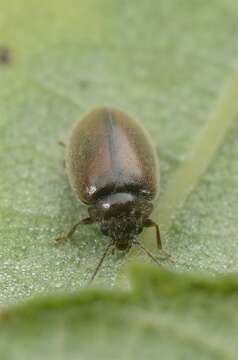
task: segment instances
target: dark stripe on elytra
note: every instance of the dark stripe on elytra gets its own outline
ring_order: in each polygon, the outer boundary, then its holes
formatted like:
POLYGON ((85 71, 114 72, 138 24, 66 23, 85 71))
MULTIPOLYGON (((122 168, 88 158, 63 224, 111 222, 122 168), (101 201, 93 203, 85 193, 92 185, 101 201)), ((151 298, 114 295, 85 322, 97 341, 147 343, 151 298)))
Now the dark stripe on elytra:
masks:
POLYGON ((106 133, 108 141, 108 148, 111 159, 111 169, 113 177, 113 183, 111 188, 110 186, 105 189, 101 189, 97 194, 98 198, 102 197, 107 194, 110 188, 110 192, 129 192, 133 193, 138 194, 140 190, 140 184, 136 184, 130 183, 126 184, 120 184, 120 178, 123 173, 123 169, 121 165, 120 158, 118 155, 120 144, 120 139, 118 139, 116 131, 117 124, 112 111, 109 109, 107 109, 105 115, 104 120, 106 133))
POLYGON ((107 109, 107 114, 105 119, 108 141, 109 151, 111 159, 112 169, 113 174, 117 175, 116 174, 120 168, 120 164, 118 162, 118 141, 117 137, 115 133, 116 127, 118 125, 116 125, 112 111, 108 110, 107 109))

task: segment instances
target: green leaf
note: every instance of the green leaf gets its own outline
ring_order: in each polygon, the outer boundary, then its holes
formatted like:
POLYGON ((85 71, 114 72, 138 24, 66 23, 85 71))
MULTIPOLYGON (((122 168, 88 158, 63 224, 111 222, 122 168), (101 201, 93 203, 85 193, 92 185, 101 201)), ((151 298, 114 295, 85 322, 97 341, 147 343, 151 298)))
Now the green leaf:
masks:
MULTIPOLYGON (((237 102, 238 82, 237 78, 238 38, 237 22, 238 9, 236 0, 189 1, 173 0, 148 1, 70 0, 53 1, 13 0, 2 5, 0 17, 0 44, 8 47, 11 53, 10 64, 0 64, 0 214, 1 218, 0 227, 0 304, 8 305, 36 295, 76 291, 87 283, 107 243, 96 227, 82 227, 75 235, 73 241, 57 247, 51 243, 54 238, 70 227, 88 211, 73 197, 63 166, 63 149, 58 146, 58 141, 67 137, 74 122, 93 107, 106 104, 122 108, 135 117, 152 135, 161 160, 161 196, 154 217, 160 225, 165 246, 176 258, 175 265, 164 262, 164 266, 177 270, 200 270, 211 274, 237 271, 238 239, 237 218, 238 172, 237 153, 238 149, 237 102)), ((97 280, 106 286, 113 286, 121 277, 124 267, 132 260, 144 262, 149 260, 134 252, 120 258, 108 257, 97 280)), ((155 252, 153 232, 144 231, 143 243, 155 252)))
MULTIPOLYGON (((114 358, 158 359, 236 359, 238 320, 236 313, 238 283, 236 275, 209 279, 207 274, 238 272, 238 262, 238 197, 237 126, 238 107, 237 28, 238 10, 237 1, 133 0, 52 0, 12 0, 1 5, 0 20, 0 52, 3 46, 10 50, 10 62, 0 64, 0 306, 8 308, 0 313, 0 359, 7 359, 75 359, 114 358), (58 144, 59 140, 66 139, 74 123, 87 111, 102 104, 122 108, 136 118, 151 133, 161 161, 161 192, 153 218, 160 224, 164 246, 176 257, 175 263, 162 262, 163 269, 147 268, 143 263, 150 261, 135 249, 125 256, 108 256, 94 285, 117 286, 117 290, 80 289, 86 285, 107 243, 96 226, 79 228, 72 241, 56 248, 52 240, 86 215, 87 209, 76 201, 69 186, 63 165, 64 150, 58 144), (124 269, 135 260, 141 264, 133 272, 132 286, 124 269), (197 273, 203 271, 203 275, 180 274, 184 271, 197 273), (36 298, 20 306, 29 297, 36 298), (37 298, 48 294, 52 297, 37 298)), ((156 254, 153 231, 144 231, 142 238, 143 244, 156 254)))
POLYGON ((197 276, 187 275, 180 275, 164 271, 159 271, 153 267, 140 266, 133 269, 133 287, 131 291, 127 292, 92 290, 86 290, 77 295, 45 299, 41 301, 31 301, 26 304, 2 313, 0 321, 0 354, 2 359, 63 359, 156 359, 160 358, 173 359, 237 359, 237 342, 238 320, 237 314, 238 288, 237 278, 230 277, 208 280, 197 276))

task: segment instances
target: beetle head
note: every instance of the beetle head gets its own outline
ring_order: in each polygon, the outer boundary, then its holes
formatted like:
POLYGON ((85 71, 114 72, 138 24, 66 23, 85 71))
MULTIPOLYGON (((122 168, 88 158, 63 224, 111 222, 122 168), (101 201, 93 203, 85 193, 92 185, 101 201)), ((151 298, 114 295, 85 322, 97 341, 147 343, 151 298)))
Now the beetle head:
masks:
POLYGON ((153 206, 149 201, 130 193, 115 193, 105 197, 99 201, 93 206, 89 208, 89 216, 95 221, 101 223, 101 230, 104 235, 111 237, 117 249, 122 250, 129 249, 132 245, 133 241, 139 233, 142 233, 144 220, 148 218, 152 211, 153 206))

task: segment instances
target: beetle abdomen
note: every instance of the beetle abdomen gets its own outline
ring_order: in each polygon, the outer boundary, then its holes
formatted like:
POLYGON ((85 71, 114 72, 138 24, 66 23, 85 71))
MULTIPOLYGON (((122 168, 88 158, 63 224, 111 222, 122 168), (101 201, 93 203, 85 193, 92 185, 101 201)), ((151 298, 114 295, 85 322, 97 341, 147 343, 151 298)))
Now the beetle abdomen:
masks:
POLYGON ((86 204, 92 204, 99 198, 111 192, 127 192, 139 194, 143 194, 146 198, 153 199, 158 191, 159 181, 159 171, 157 158, 148 136, 138 124, 127 115, 121 111, 109 108, 101 108, 87 114, 81 121, 77 123, 70 137, 66 152, 66 167, 71 185, 79 199, 86 204))

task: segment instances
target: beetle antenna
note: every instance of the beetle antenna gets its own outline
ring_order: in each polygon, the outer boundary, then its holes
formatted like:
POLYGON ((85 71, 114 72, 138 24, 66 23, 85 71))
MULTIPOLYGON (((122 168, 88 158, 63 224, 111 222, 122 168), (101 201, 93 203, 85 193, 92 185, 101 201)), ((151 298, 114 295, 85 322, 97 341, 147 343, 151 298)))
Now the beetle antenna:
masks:
POLYGON ((93 281, 99 270, 102 265, 105 258, 110 248, 113 244, 112 242, 110 243, 109 243, 104 252, 98 264, 93 273, 89 282, 90 284, 93 281))
POLYGON ((161 265, 160 263, 154 255, 147 249, 142 245, 141 244, 140 242, 136 241, 135 240, 134 244, 138 245, 144 252, 145 253, 158 265, 160 266, 161 265))

